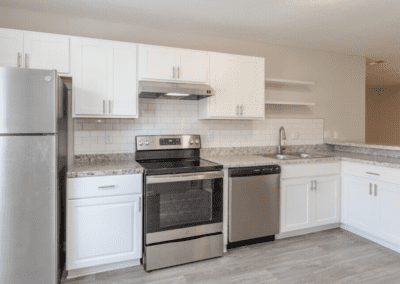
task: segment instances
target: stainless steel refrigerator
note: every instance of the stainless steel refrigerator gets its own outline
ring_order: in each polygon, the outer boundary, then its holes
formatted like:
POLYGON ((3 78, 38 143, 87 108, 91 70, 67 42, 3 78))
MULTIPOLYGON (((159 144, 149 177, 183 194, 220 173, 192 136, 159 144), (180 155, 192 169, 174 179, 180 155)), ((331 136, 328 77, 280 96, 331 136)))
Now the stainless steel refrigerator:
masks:
MULTIPOLYGON (((0 284, 20 284, 29 283, 52 284, 58 282, 60 270, 59 257, 60 243, 59 238, 63 238, 60 229, 61 190, 65 182, 66 160, 66 153, 59 154, 59 126, 66 127, 60 106, 63 102, 59 100, 57 71, 0 67, 0 284)), ((62 140, 66 139, 64 134, 62 140)))

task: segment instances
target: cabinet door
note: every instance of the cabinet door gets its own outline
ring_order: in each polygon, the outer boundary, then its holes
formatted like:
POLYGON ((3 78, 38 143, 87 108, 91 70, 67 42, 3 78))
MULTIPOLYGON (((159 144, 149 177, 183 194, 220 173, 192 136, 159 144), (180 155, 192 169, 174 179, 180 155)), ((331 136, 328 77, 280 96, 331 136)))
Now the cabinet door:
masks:
POLYGON ((376 200, 377 206, 376 215, 377 219, 376 226, 378 236, 400 246, 400 186, 398 185, 383 183, 378 183, 374 183, 374 196, 376 200), (375 191, 375 184, 377 186, 375 191))
POLYGON ((209 76, 208 71, 209 67, 208 52, 185 50, 183 50, 178 52, 179 67, 177 75, 177 78, 181 81, 199 83, 209 83, 209 76))
POLYGON ((109 44, 107 41, 79 38, 74 38, 74 79, 73 84, 74 110, 74 114, 79 115, 106 115, 107 113, 109 93, 112 93, 112 87, 110 74, 112 74, 110 68, 112 67, 111 60, 112 60, 110 50, 109 44))
POLYGON ((67 200, 67 270, 70 270, 137 259, 141 258, 142 213, 141 212, 141 195, 124 196, 71 200, 67 200))
POLYGON ((246 118, 265 118, 265 75, 264 59, 262 58, 246 57, 242 56, 239 57, 241 62, 240 67, 240 75, 238 79, 238 90, 235 94, 235 101, 240 107, 240 116, 246 118))
POLYGON ((0 29, 0 66, 5 67, 23 67, 23 32, 21 31, 5 29, 0 29))
POLYGON ((312 216, 311 203, 312 197, 311 184, 311 180, 307 178, 308 179, 299 179, 283 180, 281 183, 281 232, 285 232, 307 228, 312 225, 312 216))
POLYGON ((24 37, 25 68, 57 70, 60 73, 70 73, 70 37, 59 35, 41 33, 25 32, 24 37))
POLYGON ((210 53, 210 86, 215 90, 215 95, 208 99, 209 109, 209 116, 214 117, 238 118, 238 105, 235 105, 235 93, 239 90, 240 86, 239 82, 240 76, 240 61, 235 56, 226 54, 216 53, 210 53))
POLYGON ((179 64, 177 56, 175 50, 171 48, 140 45, 139 48, 139 79, 155 80, 164 81, 173 81, 178 80, 174 68, 174 66, 176 71, 179 64))
POLYGON ((313 201, 314 209, 313 226, 317 226, 340 222, 340 176, 333 176, 327 177, 315 178, 314 187, 313 191, 315 200, 313 201))
POLYGON ((138 116, 138 95, 136 75, 136 45, 134 44, 114 43, 112 47, 112 82, 113 88, 112 97, 109 102, 109 115, 126 116, 138 116))
POLYGON ((375 207, 376 199, 370 191, 370 185, 374 186, 373 185, 373 181, 371 184, 368 180, 361 178, 347 176, 343 176, 343 209, 342 209, 344 216, 343 223, 356 227, 366 232, 374 233, 375 227, 375 207))

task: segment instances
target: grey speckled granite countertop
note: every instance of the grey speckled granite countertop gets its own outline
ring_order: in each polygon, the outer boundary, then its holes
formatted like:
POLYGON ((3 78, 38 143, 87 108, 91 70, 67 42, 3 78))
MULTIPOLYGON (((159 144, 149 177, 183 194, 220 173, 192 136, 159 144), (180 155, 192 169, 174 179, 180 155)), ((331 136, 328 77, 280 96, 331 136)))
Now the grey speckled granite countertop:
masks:
POLYGON ((395 150, 400 151, 400 146, 392 145, 383 145, 371 144, 367 144, 363 142, 343 141, 326 141, 323 143, 330 145, 346 146, 355 147, 367 148, 372 149, 391 150, 395 150))
POLYGON ((400 158, 395 158, 383 156, 372 155, 346 152, 315 152, 312 154, 317 154, 326 155, 327 157, 320 158, 306 159, 282 160, 276 160, 258 155, 226 156, 202 156, 204 159, 221 164, 226 168, 258 166, 267 165, 272 165, 276 164, 280 165, 295 164, 314 163, 319 162, 347 161, 393 168, 400 168, 400 158))
POLYGON ((75 162, 69 169, 67 173, 67 178, 74 178, 83 177, 98 176, 121 175, 135 174, 139 173, 143 173, 143 168, 134 160, 119 160, 115 161, 105 161, 87 162, 89 161, 81 162, 75 162))

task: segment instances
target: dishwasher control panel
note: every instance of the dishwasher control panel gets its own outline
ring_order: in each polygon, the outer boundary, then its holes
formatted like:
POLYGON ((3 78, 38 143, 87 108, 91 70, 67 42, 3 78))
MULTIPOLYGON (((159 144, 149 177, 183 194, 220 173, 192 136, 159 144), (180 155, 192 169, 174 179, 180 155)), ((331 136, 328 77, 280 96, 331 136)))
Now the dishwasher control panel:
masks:
POLYGON ((268 165, 266 166, 246 167, 235 168, 231 168, 229 171, 229 177, 253 176, 260 175, 281 174, 281 167, 278 165, 268 165))

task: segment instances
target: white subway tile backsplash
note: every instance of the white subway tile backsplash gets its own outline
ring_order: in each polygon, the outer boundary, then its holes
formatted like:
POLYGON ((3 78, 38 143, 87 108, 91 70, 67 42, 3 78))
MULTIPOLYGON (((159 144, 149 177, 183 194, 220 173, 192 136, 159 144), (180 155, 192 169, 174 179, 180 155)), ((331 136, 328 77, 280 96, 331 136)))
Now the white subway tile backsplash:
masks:
POLYGON ((75 119, 74 124, 75 143, 74 148, 76 154, 122 153, 135 152, 135 135, 162 135, 185 134, 195 134, 202 135, 202 148, 213 147, 267 146, 278 146, 278 132, 280 127, 284 125, 288 139, 283 145, 323 144, 323 119, 300 119, 268 118, 256 121, 238 120, 198 120, 198 101, 139 99, 140 118, 136 119, 75 119), (298 131, 298 139, 292 140, 291 135, 292 131, 298 131), (105 143, 106 134, 111 135, 112 143, 105 143))

